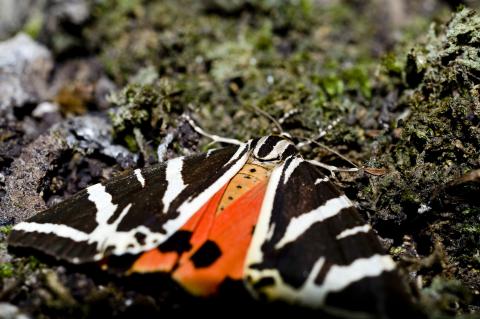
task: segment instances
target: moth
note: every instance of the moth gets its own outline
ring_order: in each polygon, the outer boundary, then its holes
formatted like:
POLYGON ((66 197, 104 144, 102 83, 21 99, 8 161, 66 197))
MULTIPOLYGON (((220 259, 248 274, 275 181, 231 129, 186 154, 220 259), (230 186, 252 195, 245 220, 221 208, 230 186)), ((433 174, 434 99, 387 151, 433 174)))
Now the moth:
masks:
POLYGON ((324 175, 315 162, 303 159, 293 142, 281 136, 266 136, 260 138, 191 156, 175 158, 87 188, 61 203, 13 227, 9 240, 9 246, 32 248, 61 260, 76 264, 102 262, 107 264, 110 257, 130 255, 136 256, 128 266, 128 273, 166 272, 186 290, 194 295, 205 296, 215 294, 226 280, 241 280, 254 298, 284 301, 313 308, 322 308, 334 313, 365 315, 374 318, 402 318, 409 298, 390 256, 385 253, 372 227, 363 220, 350 200, 324 175))

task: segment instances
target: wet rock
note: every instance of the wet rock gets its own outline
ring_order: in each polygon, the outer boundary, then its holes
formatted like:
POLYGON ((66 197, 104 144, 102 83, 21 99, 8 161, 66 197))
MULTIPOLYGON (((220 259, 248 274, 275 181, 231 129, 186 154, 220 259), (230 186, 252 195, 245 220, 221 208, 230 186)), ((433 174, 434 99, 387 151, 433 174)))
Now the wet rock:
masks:
POLYGON ((0 112, 5 113, 15 107, 20 108, 28 104, 34 104, 46 99, 47 85, 47 79, 53 67, 53 62, 52 57, 48 49, 32 40, 30 37, 24 34, 20 34, 6 41, 0 43, 0 95, 2 98, 0 101, 0 112))

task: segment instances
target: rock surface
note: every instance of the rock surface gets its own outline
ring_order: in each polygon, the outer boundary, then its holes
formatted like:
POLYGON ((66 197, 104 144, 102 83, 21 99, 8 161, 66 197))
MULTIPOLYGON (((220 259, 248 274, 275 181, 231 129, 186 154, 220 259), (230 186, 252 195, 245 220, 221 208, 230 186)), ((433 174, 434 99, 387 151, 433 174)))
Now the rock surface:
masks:
POLYGON ((0 112, 4 112, 13 111, 13 107, 20 108, 28 104, 34 104, 39 102, 47 97, 48 88, 47 83, 48 77, 53 67, 53 59, 48 49, 35 41, 25 34, 20 34, 10 39, 0 43, 0 97, 0 112))
POLYGON ((71 119, 56 125, 25 147, 19 157, 15 159, 9 168, 10 174, 5 177, 5 196, 0 203, 0 225, 9 222, 18 222, 28 218, 47 207, 43 198, 42 186, 47 175, 58 168, 64 156, 73 152, 77 152, 87 157, 94 153, 100 154, 110 158, 124 167, 132 166, 136 161, 138 157, 130 153, 125 147, 112 144, 111 127, 104 117, 84 116, 71 119))
POLYGON ((35 3, 42 3, 42 7, 45 0, 25 0, 21 1, 15 0, 2 0, 0 3, 0 40, 8 37, 12 33, 16 33, 23 25, 25 21, 32 12, 31 8, 35 3))
POLYGON ((3 319, 27 319, 31 318, 24 314, 22 314, 18 307, 15 306, 11 304, 5 303, 0 303, 0 318, 3 319))

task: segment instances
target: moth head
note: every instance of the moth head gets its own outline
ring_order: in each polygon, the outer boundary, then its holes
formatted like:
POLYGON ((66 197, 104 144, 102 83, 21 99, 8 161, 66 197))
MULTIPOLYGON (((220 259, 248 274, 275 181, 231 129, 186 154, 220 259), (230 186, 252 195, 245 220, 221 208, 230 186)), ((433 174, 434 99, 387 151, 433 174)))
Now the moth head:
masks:
POLYGON ((286 137, 282 136, 265 136, 255 141, 255 142, 252 154, 255 160, 260 162, 264 162, 277 163, 283 161, 288 157, 297 153, 298 152, 293 142, 286 137))

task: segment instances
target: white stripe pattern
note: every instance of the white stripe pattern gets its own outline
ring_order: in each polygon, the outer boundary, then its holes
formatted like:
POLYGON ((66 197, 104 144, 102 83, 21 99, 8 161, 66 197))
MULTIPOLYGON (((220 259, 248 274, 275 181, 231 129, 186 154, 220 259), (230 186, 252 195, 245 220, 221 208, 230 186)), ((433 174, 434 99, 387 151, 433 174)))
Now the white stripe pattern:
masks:
POLYGON ((145 179, 142 174, 141 169, 135 169, 134 172, 135 175, 140 184, 141 184, 142 188, 146 187, 145 186, 145 179))
POLYGON ((195 198, 189 198, 181 204, 181 205, 178 209, 178 215, 175 219, 171 219, 166 222, 163 227, 167 234, 171 235, 187 222, 190 217, 191 217, 232 178, 233 178, 238 171, 242 168, 249 158, 250 152, 245 152, 242 157, 241 155, 250 145, 250 143, 241 145, 232 158, 238 159, 234 163, 225 173, 206 189, 195 198))
POLYGON ((107 192, 105 186, 101 184, 96 184, 87 188, 88 198, 91 202, 95 204, 97 212, 96 213, 95 218, 98 225, 106 224, 109 219, 114 213, 118 206, 112 203, 113 196, 107 192))
POLYGON ((65 225, 59 224, 46 223, 26 222, 22 222, 14 226, 14 230, 17 231, 34 232, 48 234, 54 234, 59 237, 66 238, 70 239, 76 242, 88 241, 89 236, 87 233, 83 232, 71 227, 65 225))
POLYGON ((163 207, 163 211, 166 215, 170 206, 173 201, 186 187, 183 181, 182 177, 182 173, 184 158, 180 157, 168 161, 166 169, 166 177, 167 187, 164 194, 162 199, 163 207))
POLYGON ((275 246, 276 249, 280 249, 285 245, 296 240, 298 237, 306 231, 314 224, 336 215, 344 208, 352 207, 352 203, 350 201, 344 194, 336 198, 333 198, 327 201, 321 206, 311 211, 298 216, 291 219, 287 227, 285 234, 275 246))
POLYGON ((284 152, 292 143, 287 140, 281 140, 274 146, 273 150, 269 153, 268 157, 266 157, 264 158, 269 158, 273 159, 274 158, 281 157, 284 152))
POLYGON ((352 284, 366 278, 379 276, 384 272, 395 270, 395 264, 390 256, 377 254, 370 257, 356 259, 350 264, 341 266, 339 265, 333 265, 329 270, 322 282, 318 284, 316 280, 326 261, 325 257, 320 257, 314 265, 308 277, 300 288, 294 288, 284 282, 282 277, 277 269, 266 269, 260 270, 247 268, 247 274, 252 279, 246 280, 247 287, 254 295, 258 295, 258 291, 255 290, 254 284, 263 278, 269 277, 274 279, 275 284, 263 287, 259 289, 271 299, 277 299, 288 300, 289 302, 301 304, 314 308, 325 307, 325 300, 329 293, 338 292, 352 284))
POLYGON ((293 145, 290 141, 286 140, 281 140, 276 143, 268 154, 264 156, 258 156, 258 153, 263 145, 265 144, 269 137, 268 136, 266 137, 262 137, 258 142, 256 146, 253 151, 254 156, 260 158, 264 161, 270 160, 273 162, 279 160, 279 159, 283 154, 288 147, 293 145))
POLYGON ((257 154, 262 146, 264 145, 268 137, 269 136, 265 136, 261 138, 260 138, 257 143, 253 151, 254 154, 257 154))
POLYGON ((329 177, 325 176, 324 178, 317 178, 315 182, 315 185, 317 185, 324 182, 328 182, 329 181, 329 177))
POLYGON ((365 224, 365 225, 358 226, 348 229, 344 230, 339 234, 336 237, 337 241, 339 239, 341 239, 360 233, 367 233, 371 230, 371 226, 369 224, 365 224))
POLYGON ((298 167, 303 160, 301 158, 295 157, 295 159, 294 157, 287 168, 286 168, 284 176, 284 181, 283 179, 284 184, 286 184, 290 178, 295 169, 298 167))
POLYGON ((300 301, 308 305, 317 306, 321 303, 322 304, 329 293, 341 291, 350 285, 365 278, 377 276, 386 271, 390 271, 395 268, 395 264, 389 255, 377 255, 366 258, 361 258, 354 260, 351 264, 342 266, 337 265, 333 265, 329 270, 323 281, 318 286, 315 282, 325 262, 325 258, 321 256, 314 266, 308 278, 298 293, 301 296, 300 301))
POLYGON ((370 257, 357 259, 350 264, 343 266, 335 265, 331 267, 320 287, 323 290, 325 297, 328 292, 336 292, 342 290, 351 284, 368 277, 375 277, 386 271, 390 271, 395 268, 395 264, 389 255, 379 255, 377 254, 370 257))

